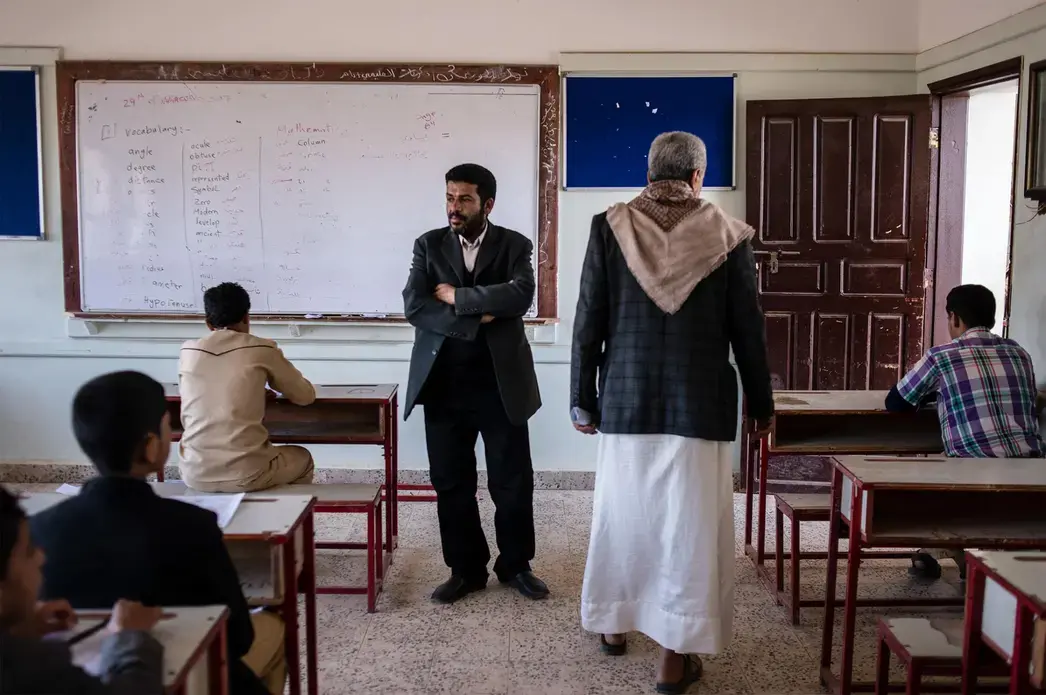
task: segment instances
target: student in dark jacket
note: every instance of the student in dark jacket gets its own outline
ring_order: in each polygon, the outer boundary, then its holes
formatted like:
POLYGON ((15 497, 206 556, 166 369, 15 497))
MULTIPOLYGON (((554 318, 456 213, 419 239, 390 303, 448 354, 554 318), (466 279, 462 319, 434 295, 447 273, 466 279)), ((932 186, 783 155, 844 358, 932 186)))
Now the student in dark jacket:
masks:
POLYGON ((73 401, 73 429, 80 446, 101 475, 87 482, 78 495, 31 518, 32 536, 47 555, 42 594, 44 598, 65 597, 74 607, 85 608, 107 605, 122 597, 153 605, 226 605, 230 612, 227 628, 230 688, 232 695, 264 695, 269 691, 282 693, 286 672, 282 645, 283 623, 270 613, 252 617, 214 513, 176 500, 157 496, 146 477, 162 469, 170 450, 171 429, 162 386, 148 376, 134 372, 116 372, 96 378, 82 387, 73 401))
POLYGON ((0 487, 0 695, 158 695, 163 692, 163 647, 148 633, 160 618, 161 610, 122 600, 115 605, 102 648, 99 676, 91 675, 73 664, 70 649, 64 641, 44 639, 47 634, 74 628, 77 615, 65 600, 37 603, 44 555, 32 542, 28 522, 14 495, 0 487))

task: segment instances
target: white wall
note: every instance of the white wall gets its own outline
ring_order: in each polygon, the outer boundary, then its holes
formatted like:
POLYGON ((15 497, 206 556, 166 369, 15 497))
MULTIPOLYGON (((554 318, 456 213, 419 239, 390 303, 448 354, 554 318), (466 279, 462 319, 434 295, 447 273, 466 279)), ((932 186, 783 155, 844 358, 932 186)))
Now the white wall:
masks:
POLYGON ((534 62, 554 63, 561 51, 913 52, 916 47, 916 10, 912 0, 736 0, 728 3, 708 0, 492 0, 451 5, 427 0, 180 0, 6 0, 0 3, 0 45, 62 46, 68 59, 136 59, 295 60, 534 62))
POLYGON ((923 53, 917 58, 919 90, 927 91, 926 84, 1023 55, 1025 68, 1021 79, 1020 102, 1018 109, 1018 162, 1014 190, 1016 204, 1012 256, 1012 288, 1009 335, 1029 350, 1038 369, 1040 389, 1046 375, 1046 284, 1042 282, 1043 260, 1046 256, 1046 216, 1036 216, 1033 202, 1023 198, 1026 170, 1029 64, 1046 58, 1046 4, 1018 16, 1013 17, 956 41, 923 53))
POLYGON ((1018 82, 1014 81, 972 91, 968 101, 966 165, 964 196, 962 279, 963 284, 981 284, 993 291, 998 306, 997 319, 1001 327, 1006 288, 1006 272, 1009 255, 1015 126, 1017 111, 1018 82))
POLYGON ((918 0, 918 51, 924 51, 961 37, 1038 5, 1044 4, 1045 0, 918 0))

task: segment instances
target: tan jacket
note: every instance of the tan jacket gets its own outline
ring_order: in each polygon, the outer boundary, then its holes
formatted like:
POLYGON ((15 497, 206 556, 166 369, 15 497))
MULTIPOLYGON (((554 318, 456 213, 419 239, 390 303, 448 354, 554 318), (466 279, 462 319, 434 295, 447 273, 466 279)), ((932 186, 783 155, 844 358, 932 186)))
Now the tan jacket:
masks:
POLYGON ((266 383, 296 405, 308 405, 315 400, 315 388, 283 354, 274 341, 229 330, 217 330, 198 340, 186 342, 181 349, 179 371, 182 422, 184 431, 180 444, 180 468, 182 476, 189 484, 248 481, 266 471, 277 453, 262 422, 266 406, 266 383))

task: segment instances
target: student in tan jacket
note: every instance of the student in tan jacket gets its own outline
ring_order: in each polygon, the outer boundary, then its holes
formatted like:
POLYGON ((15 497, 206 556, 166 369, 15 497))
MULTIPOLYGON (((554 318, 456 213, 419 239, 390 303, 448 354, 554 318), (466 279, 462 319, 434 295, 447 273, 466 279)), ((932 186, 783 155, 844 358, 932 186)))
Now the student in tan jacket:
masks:
POLYGON ((179 371, 182 420, 184 431, 180 444, 180 469, 182 477, 188 486, 204 492, 239 492, 260 490, 282 484, 311 482, 314 466, 310 451, 300 446, 273 446, 263 422, 267 399, 275 391, 296 405, 310 405, 315 399, 315 388, 291 363, 273 341, 249 334, 250 296, 239 284, 223 283, 207 290, 204 295, 206 323, 210 333, 202 339, 186 342, 181 349, 179 371))

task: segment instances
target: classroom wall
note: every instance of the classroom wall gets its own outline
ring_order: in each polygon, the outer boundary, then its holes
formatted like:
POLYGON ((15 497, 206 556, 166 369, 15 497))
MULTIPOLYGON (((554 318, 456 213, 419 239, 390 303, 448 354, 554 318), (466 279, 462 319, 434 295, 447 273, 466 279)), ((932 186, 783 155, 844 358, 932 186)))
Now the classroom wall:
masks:
POLYGON ((927 84, 1019 56, 1024 58, 1018 113, 1017 175, 1014 182, 1015 205, 1013 231, 1011 296, 1009 336, 1022 344, 1031 354, 1037 368, 1040 388, 1046 383, 1046 285, 1042 281, 1043 260, 1046 256, 1046 215, 1036 215, 1035 203, 1023 197, 1026 174, 1029 64, 1046 59, 1046 5, 1040 5, 1029 11, 922 54, 917 58, 919 91, 927 92, 927 84))
POLYGON ((918 50, 924 51, 954 40, 1033 7, 1044 4, 1046 0, 918 0, 918 50))
POLYGON ((1009 255, 1015 126, 1017 111, 1018 83, 1014 81, 973 91, 968 100, 966 166, 964 196, 962 262, 961 279, 964 284, 982 284, 992 291, 1000 308, 997 314, 1001 326, 1006 286, 1006 277, 1009 255))
MULTIPOLYGON (((381 60, 558 62, 569 70, 737 71, 739 99, 875 96, 912 93, 917 35, 911 0, 802 0, 786 4, 771 0, 748 0, 731 3, 695 3, 689 0, 659 0, 656 13, 631 0, 523 0, 472 4, 458 13, 422 0, 397 0, 367 5, 336 0, 284 3, 273 0, 184 0, 174 3, 110 0, 76 3, 54 0, 0 4, 0 46, 55 46, 69 59, 381 60), (833 51, 873 51, 898 55, 832 55, 833 51), (734 53, 670 54, 674 51, 730 51, 734 53)), ((117 325, 91 326, 66 319, 63 313, 53 70, 44 70, 44 156, 47 241, 2 244, 0 251, 0 460, 65 461, 81 460, 68 428, 68 405, 75 388, 89 377, 114 369, 139 369, 165 381, 175 379, 178 343, 202 330, 198 325, 117 325)), ((571 192, 560 195, 560 325, 542 334, 534 349, 545 406, 531 423, 535 466, 543 470, 592 471, 596 441, 574 433, 567 419, 570 330, 589 218, 622 197, 618 194, 571 192)), ((309 378, 319 382, 406 382, 410 345, 409 330, 324 329, 293 340, 282 327, 261 327, 260 332, 278 338, 309 378)), ((426 468, 421 421, 414 417, 401 428, 401 467, 426 468)), ((316 452, 319 465, 377 467, 378 450, 331 448, 316 452)), ((736 191, 708 195, 734 214, 744 216, 743 141, 738 143, 740 187, 736 191)), ((0 49, 0 65, 48 53, 0 49)))

